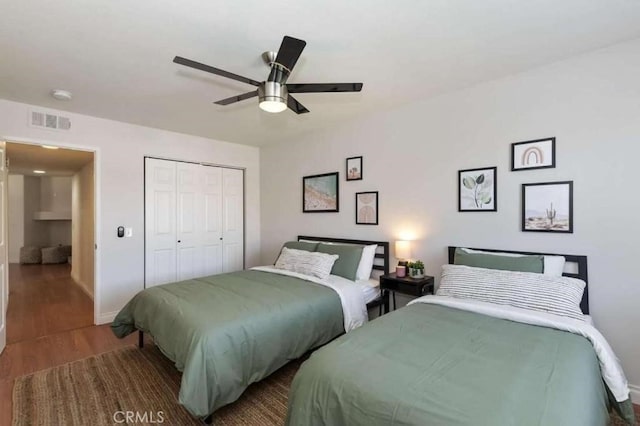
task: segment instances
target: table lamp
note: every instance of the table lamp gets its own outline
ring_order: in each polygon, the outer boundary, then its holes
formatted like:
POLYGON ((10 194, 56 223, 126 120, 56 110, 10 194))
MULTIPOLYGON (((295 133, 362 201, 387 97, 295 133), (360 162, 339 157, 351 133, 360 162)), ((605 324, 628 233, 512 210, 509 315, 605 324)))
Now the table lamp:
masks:
POLYGON ((396 277, 402 277, 406 276, 406 269, 408 261, 411 256, 411 250, 410 241, 404 240, 399 240, 395 242, 395 253, 396 257, 399 261, 396 270, 396 277))

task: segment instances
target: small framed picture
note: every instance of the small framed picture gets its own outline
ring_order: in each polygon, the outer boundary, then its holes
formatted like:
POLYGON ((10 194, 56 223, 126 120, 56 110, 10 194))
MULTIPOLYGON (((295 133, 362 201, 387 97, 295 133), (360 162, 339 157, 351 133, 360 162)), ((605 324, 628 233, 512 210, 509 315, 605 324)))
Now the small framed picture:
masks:
POLYGON ((497 212, 497 167, 489 167, 476 169, 460 170, 458 173, 458 212, 497 212))
POLYGON ((522 185, 522 231, 533 232, 542 232, 573 233, 573 181, 563 181, 561 182, 531 183, 522 185))
POLYGON ((555 146, 556 138, 550 138, 519 142, 511 144, 511 171, 517 171, 550 168, 555 168, 555 146))
POLYGON ((373 192, 360 192, 355 194, 356 198, 356 224, 367 225, 378 225, 378 191, 373 192))
POLYGON ((357 157, 351 157, 346 159, 346 181, 360 180, 364 179, 363 178, 363 159, 362 155, 357 157))
POLYGON ((333 172, 324 174, 308 176, 303 177, 303 213, 324 212, 339 212, 339 172, 333 172))

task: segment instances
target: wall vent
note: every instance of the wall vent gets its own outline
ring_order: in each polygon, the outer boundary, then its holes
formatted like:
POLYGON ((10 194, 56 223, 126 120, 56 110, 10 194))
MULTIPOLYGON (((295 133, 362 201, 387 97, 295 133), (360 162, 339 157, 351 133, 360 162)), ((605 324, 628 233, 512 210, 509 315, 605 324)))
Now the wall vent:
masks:
POLYGON ((71 126, 70 118, 40 111, 31 110, 29 113, 29 125, 32 127, 36 127, 49 129, 56 130, 70 130, 71 126))

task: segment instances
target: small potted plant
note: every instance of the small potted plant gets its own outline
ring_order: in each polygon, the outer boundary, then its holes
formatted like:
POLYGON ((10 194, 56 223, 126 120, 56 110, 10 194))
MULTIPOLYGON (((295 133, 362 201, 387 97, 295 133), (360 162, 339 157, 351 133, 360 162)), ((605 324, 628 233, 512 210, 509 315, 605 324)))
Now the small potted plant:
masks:
POLYGON ((409 273, 410 277, 415 278, 423 278, 424 276, 424 264, 422 261, 418 260, 414 262, 410 262, 408 266, 409 268, 409 273))

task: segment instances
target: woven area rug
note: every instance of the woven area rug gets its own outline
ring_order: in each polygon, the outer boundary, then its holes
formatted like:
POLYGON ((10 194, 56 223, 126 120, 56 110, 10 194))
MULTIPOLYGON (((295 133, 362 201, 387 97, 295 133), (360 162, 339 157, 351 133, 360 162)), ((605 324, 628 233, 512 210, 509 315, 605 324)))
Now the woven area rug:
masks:
MULTIPOLYGON (((192 417, 177 401, 180 383, 180 374, 155 346, 149 344, 142 350, 132 346, 17 378, 13 389, 13 426, 39 425, 44 426, 133 424, 202 425, 200 421, 192 417), (125 414, 128 410, 148 417, 126 422, 125 414)), ((259 383, 252 385, 238 401, 217 411, 214 417, 214 425, 282 425, 286 416, 287 396, 292 379, 300 365, 300 361, 294 361, 259 383)), ((625 425, 621 419, 612 414, 610 425, 625 425)))
MULTIPOLYGON (((132 424, 203 425, 201 421, 191 416, 177 401, 181 376, 170 361, 153 345, 147 345, 142 350, 132 346, 20 377, 15 380, 13 392, 13 426, 38 425, 47 426, 132 424), (138 412, 140 417, 131 422, 126 422, 126 411, 138 412)), ((301 362, 294 361, 259 383, 252 385, 238 401, 217 411, 214 417, 214 425, 283 425, 286 414, 288 389, 301 362)))

